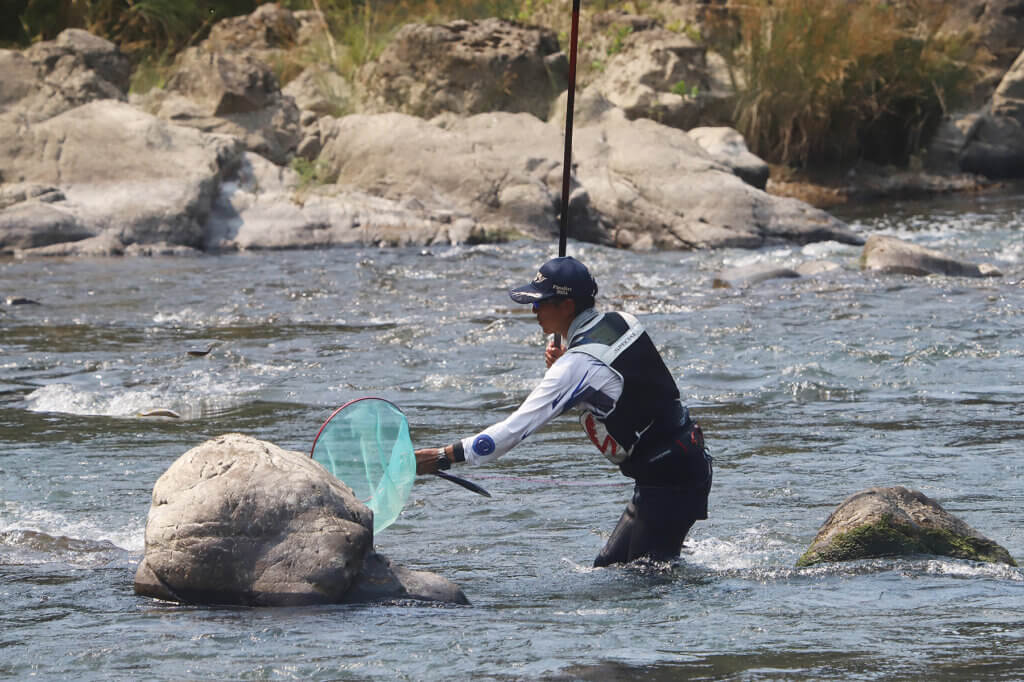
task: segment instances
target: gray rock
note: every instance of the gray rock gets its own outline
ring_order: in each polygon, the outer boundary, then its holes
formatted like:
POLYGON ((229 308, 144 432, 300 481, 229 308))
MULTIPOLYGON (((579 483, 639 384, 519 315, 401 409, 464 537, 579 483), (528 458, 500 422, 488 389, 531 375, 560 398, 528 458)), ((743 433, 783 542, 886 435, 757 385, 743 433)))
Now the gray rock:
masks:
POLYGON ((803 243, 832 240, 850 244, 862 244, 862 238, 848 229, 841 221, 800 201, 769 195, 743 182, 726 167, 710 158, 685 132, 647 120, 625 121, 606 116, 599 125, 582 128, 577 137, 577 178, 590 194, 593 209, 608 223, 636 235, 649 234, 654 247, 674 249, 732 247, 755 248, 772 241, 803 243))
POLYGON ((0 185, 0 210, 28 200, 34 200, 44 203, 53 203, 65 200, 66 196, 55 186, 32 183, 11 183, 4 185, 0 185))
POLYGON ((759 283, 773 279, 786 278, 798 278, 802 275, 790 268, 767 265, 756 265, 726 269, 716 275, 713 281, 713 288, 735 288, 759 283))
POLYGON ((338 603, 354 582, 372 545, 372 512, 355 498, 351 490, 305 454, 283 450, 275 445, 238 434, 227 434, 202 444, 182 455, 156 482, 146 527, 145 554, 136 572, 135 593, 185 603, 261 605, 265 606, 338 603))
MULTIPOLYGON (((0 119, 0 163, 7 181, 58 187, 66 199, 49 203, 47 210, 37 206, 19 215, 19 229, 40 235, 52 234, 55 212, 75 216, 63 225, 69 236, 78 238, 110 231, 119 243, 165 243, 200 247, 204 234, 204 225, 223 174, 238 164, 241 151, 238 142, 228 137, 208 135, 168 123, 113 99, 89 103, 48 120, 28 125, 13 125, 0 119)), ((31 238, 37 244, 49 241, 42 235, 31 238)))
MULTIPOLYGON (((863 240, 830 215, 798 201, 771 196, 748 185, 710 157, 685 132, 646 120, 630 121, 608 113, 594 125, 580 127, 575 135, 573 193, 578 202, 571 207, 570 236, 587 241, 632 245, 636 248, 758 247, 769 241, 806 242, 832 240, 860 245, 863 240)), ((413 196, 430 208, 468 214, 488 233, 520 234, 548 240, 557 233, 561 191, 563 138, 558 126, 544 123, 531 116, 498 112, 447 122, 445 128, 402 114, 347 116, 335 122, 319 159, 341 185, 398 201, 413 196)))
POLYGON ((298 43, 301 23, 293 12, 274 3, 262 4, 250 14, 222 19, 213 25, 203 47, 212 52, 254 52, 262 54, 275 54, 274 50, 285 50, 293 47, 298 43))
POLYGON ((16 122, 29 123, 41 121, 86 103, 102 99, 125 100, 131 72, 130 62, 114 44, 79 29, 67 29, 60 34, 56 40, 37 43, 22 53, 0 50, 0 117, 16 122))
POLYGON ((741 134, 733 128, 717 126, 715 127, 697 127, 689 130, 688 134, 713 158, 732 169, 733 173, 754 187, 765 190, 770 174, 770 168, 766 162, 750 152, 741 134))
POLYGON ((361 572, 342 600, 346 603, 361 603, 400 602, 409 600, 438 602, 463 605, 468 605, 469 602, 462 590, 454 583, 436 574, 422 571, 413 571, 393 564, 391 560, 372 551, 366 558, 361 572))
POLYGON ((93 257, 116 256, 124 255, 126 246, 113 231, 105 231, 100 234, 76 241, 54 243, 49 245, 23 249, 18 253, 23 256, 60 258, 69 257, 93 257))
POLYGON ((900 487, 872 488, 850 496, 827 519, 807 551, 797 562, 797 566, 809 566, 824 562, 850 561, 878 557, 929 554, 979 561, 1017 565, 1005 548, 982 535, 960 519, 946 512, 938 503, 919 492, 900 487))
POLYGON ((814 277, 826 273, 840 270, 842 266, 834 261, 824 260, 815 260, 799 264, 795 269, 798 274, 802 277, 814 277))
POLYGON ((241 140, 247 149, 261 154, 278 164, 285 164, 290 160, 302 138, 299 110, 292 98, 281 93, 278 83, 269 66, 252 55, 245 53, 219 53, 196 47, 183 51, 176 59, 174 70, 163 91, 154 91, 135 100, 139 106, 164 119, 205 132, 232 135, 241 140))
POLYGON ((673 127, 688 129, 698 125, 701 119, 702 105, 699 93, 709 93, 710 85, 707 75, 706 48, 698 45, 684 35, 658 28, 652 28, 628 34, 623 43, 622 50, 613 56, 603 71, 594 80, 592 85, 609 101, 622 109, 628 119, 648 118, 673 127))
POLYGON ((419 245, 460 243, 483 237, 472 218, 444 206, 429 207, 395 198, 378 197, 359 190, 332 184, 302 187, 298 176, 293 170, 276 166, 256 154, 247 154, 237 174, 223 184, 206 224, 204 248, 209 251, 247 250, 325 247, 356 244, 377 245, 419 245))
POLYGON ((169 601, 204 604, 240 604, 266 606, 404 601, 415 600, 468 604, 465 595, 456 585, 435 574, 404 569, 372 551, 372 512, 355 497, 351 490, 306 454, 283 450, 275 445, 239 434, 228 434, 206 442, 182 455, 157 481, 146 526, 145 553, 135 575, 135 593, 169 601))
POLYGON ((67 210, 53 206, 49 203, 35 199, 21 202, 0 210, 0 251, 22 250, 64 242, 73 242, 93 236, 93 232, 81 225, 73 213, 67 210))
POLYGON ((548 29, 524 26, 498 19, 486 19, 479 21, 456 21, 443 25, 409 24, 401 28, 380 56, 360 69, 357 79, 366 92, 367 111, 397 111, 427 118, 449 111, 464 115, 493 111, 526 112, 544 120, 548 117, 552 103, 567 84, 567 59, 560 51, 556 34, 548 29))
POLYGON ((1024 126, 1024 51, 1022 51, 999 84, 992 98, 992 116, 1011 118, 1024 126))
MULTIPOLYGON (((35 65, 22 53, 12 50, 0 50, 0 114, 6 114, 23 100, 33 94, 40 85, 40 78, 35 65)), ((29 109, 25 114, 31 114, 29 109)))
MULTIPOLYGON (((575 128, 598 124, 606 116, 616 118, 625 119, 625 113, 602 94, 598 88, 591 86, 574 96, 573 123, 575 128)), ((568 104, 567 91, 560 94, 553 106, 549 122, 564 131, 568 104)))
POLYGON ((312 112, 319 116, 338 116, 348 112, 353 108, 354 91, 352 85, 338 73, 321 65, 313 65, 305 69, 284 87, 283 93, 293 98, 297 106, 304 112, 312 112))
POLYGON ((180 53, 176 60, 174 71, 167 81, 166 90, 180 94, 192 101, 198 114, 206 116, 221 116, 259 111, 270 104, 272 98, 279 90, 276 80, 268 65, 247 54, 228 54, 206 51, 194 46, 180 53))
POLYGON ((983 127, 983 134, 966 146, 959 158, 959 167, 966 172, 979 174, 992 179, 1012 179, 1024 177, 1024 127, 1008 119, 985 119, 983 127))
POLYGON ((895 274, 905 274, 919 276, 934 274, 963 277, 982 277, 1003 276, 994 266, 974 264, 952 258, 941 252, 895 238, 881 235, 872 235, 865 244, 861 259, 861 265, 863 269, 895 274))
POLYGON ((557 231, 556 206, 560 200, 559 145, 557 129, 528 114, 483 114, 453 121, 446 130, 421 119, 397 113, 373 115, 356 115, 337 119, 319 160, 327 165, 339 184, 400 202, 412 197, 434 210, 466 214, 482 223, 488 231, 548 238, 557 231), (531 207, 526 206, 530 195, 538 202, 531 207), (545 140, 552 145, 546 150, 539 149, 545 140), (531 222, 524 222, 523 215, 531 216, 531 222))
POLYGON ((1024 177, 1024 52, 1022 52, 1000 83, 987 110, 976 116, 965 134, 965 141, 960 151, 959 166, 963 170, 996 179, 1024 177))

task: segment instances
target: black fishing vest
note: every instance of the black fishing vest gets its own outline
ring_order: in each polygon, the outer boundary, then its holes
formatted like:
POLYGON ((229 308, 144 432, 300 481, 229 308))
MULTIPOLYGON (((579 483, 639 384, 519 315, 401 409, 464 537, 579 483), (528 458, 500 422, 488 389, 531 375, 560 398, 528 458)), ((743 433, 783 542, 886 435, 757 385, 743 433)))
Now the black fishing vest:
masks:
POLYGON ((677 405, 680 395, 674 380, 646 331, 636 318, 629 314, 612 312, 600 315, 595 322, 580 330, 569 341, 569 351, 585 353, 607 365, 623 379, 622 394, 611 410, 601 418, 586 411, 580 420, 588 435, 601 452, 615 464, 620 464, 632 454, 634 446, 657 419, 677 405))

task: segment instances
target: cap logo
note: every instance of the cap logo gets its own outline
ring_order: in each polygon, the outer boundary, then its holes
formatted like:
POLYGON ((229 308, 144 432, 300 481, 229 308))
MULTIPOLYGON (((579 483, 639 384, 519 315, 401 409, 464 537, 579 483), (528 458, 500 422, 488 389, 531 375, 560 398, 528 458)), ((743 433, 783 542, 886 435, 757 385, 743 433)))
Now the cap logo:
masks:
POLYGON ((552 288, 556 295, 563 296, 572 296, 572 287, 559 285, 555 284, 552 288))
POLYGON ((533 281, 534 284, 539 284, 543 282, 547 279, 542 273, 538 272, 535 277, 533 281))

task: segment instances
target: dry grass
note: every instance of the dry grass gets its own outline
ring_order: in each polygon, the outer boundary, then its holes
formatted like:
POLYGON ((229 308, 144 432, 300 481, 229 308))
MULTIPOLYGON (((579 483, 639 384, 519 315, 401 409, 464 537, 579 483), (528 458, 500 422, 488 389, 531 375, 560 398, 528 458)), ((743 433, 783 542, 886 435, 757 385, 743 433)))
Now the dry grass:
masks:
POLYGON ((953 100, 964 94, 971 80, 971 58, 965 36, 940 36, 937 31, 946 10, 939 0, 916 0, 896 4, 874 0, 745 0, 728 3, 728 12, 720 14, 715 33, 718 45, 728 56, 738 91, 736 124, 754 151, 772 162, 801 165, 825 162, 849 163, 863 158, 882 163, 905 163, 953 100))

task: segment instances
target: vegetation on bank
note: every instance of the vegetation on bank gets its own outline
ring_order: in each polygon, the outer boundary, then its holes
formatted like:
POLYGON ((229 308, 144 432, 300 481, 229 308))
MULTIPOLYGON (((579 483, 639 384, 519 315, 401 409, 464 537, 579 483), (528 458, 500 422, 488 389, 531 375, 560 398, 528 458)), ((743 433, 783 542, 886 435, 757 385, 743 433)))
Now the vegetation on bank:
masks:
MULTIPOLYGON (((974 82, 974 48, 970 37, 939 34, 949 4, 938 0, 906 0, 896 3, 880 0, 710 0, 698 27, 665 25, 697 39, 726 56, 737 92, 734 122, 754 152, 770 162, 798 167, 851 164, 859 160, 907 164, 944 114, 969 92, 974 82)), ((0 44, 19 46, 54 37, 66 27, 81 27, 116 42, 140 67, 135 81, 147 86, 161 83, 161 72, 177 51, 201 41, 219 19, 253 12, 261 0, 6 0, 18 20, 0 27, 0 44)), ((320 9, 330 30, 329 44, 277 69, 284 80, 301 70, 302 60, 330 61, 346 76, 381 53, 396 30, 405 23, 498 17, 542 24, 553 16, 559 17, 556 29, 565 43, 571 0, 280 0, 289 9, 320 9)), ((615 9, 658 16, 658 2, 582 1, 583 13, 615 9)), ((699 96, 694 86, 680 83, 673 90, 684 96, 699 96)), ((622 45, 612 39, 608 56, 622 45)))
POLYGON ((770 161, 801 166, 837 162, 842 165, 864 159, 876 162, 906 164, 941 120, 942 115, 966 96, 973 85, 975 50, 967 36, 943 35, 939 30, 949 13, 948 4, 939 0, 909 0, 900 4, 873 0, 746 0, 728 3, 730 12, 719 12, 711 23, 713 45, 727 57, 737 85, 736 126, 756 153, 770 161))

